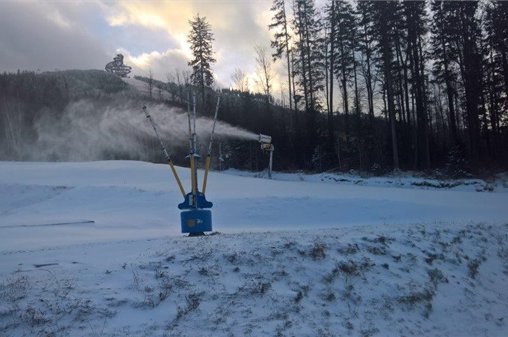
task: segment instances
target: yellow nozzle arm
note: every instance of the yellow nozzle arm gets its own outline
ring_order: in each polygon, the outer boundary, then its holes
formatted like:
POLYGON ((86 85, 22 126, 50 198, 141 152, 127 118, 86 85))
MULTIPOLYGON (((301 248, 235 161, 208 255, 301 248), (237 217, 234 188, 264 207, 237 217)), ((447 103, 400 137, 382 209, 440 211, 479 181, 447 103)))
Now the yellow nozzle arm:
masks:
POLYGON ((186 194, 180 179, 178 175, 174 165, 172 161, 169 158, 168 163, 171 169, 177 183, 181 192, 183 197, 185 198, 186 194))
POLYGON ((203 186, 202 190, 203 194, 206 192, 207 182, 207 178, 209 170, 211 160, 211 156, 209 155, 208 155, 205 162, 205 171, 203 181, 203 186))

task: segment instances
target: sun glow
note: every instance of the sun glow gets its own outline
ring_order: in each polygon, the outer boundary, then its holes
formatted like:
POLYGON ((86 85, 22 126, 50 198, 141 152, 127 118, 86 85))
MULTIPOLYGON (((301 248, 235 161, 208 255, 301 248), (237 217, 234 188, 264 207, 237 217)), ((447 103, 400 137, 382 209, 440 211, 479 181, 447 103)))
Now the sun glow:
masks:
MULTIPOLYGON (((111 27, 143 27, 152 30, 154 34, 168 34, 176 44, 172 48, 165 51, 146 51, 140 54, 128 54, 128 59, 139 69, 145 71, 158 69, 155 63, 159 63, 161 70, 163 64, 170 67, 163 72, 169 72, 177 70, 172 68, 173 64, 164 61, 165 58, 178 56, 181 65, 186 66, 181 59, 189 60, 193 57, 188 39, 189 29, 189 22, 196 14, 206 17, 212 28, 215 38, 213 46, 216 62, 213 66, 217 83, 227 86, 230 82, 231 74, 235 68, 241 68, 246 72, 248 80, 248 89, 252 92, 263 92, 260 77, 257 73, 253 46, 260 44, 266 44, 270 37, 269 33, 264 32, 270 21, 271 16, 269 0, 264 0, 255 5, 241 2, 234 6, 226 5, 222 2, 210 2, 199 0, 173 1, 150 1, 130 0, 109 5, 107 20, 111 27)), ((279 70, 274 63, 272 79, 272 91, 276 96, 282 87, 278 82, 281 76, 277 74, 279 70)))

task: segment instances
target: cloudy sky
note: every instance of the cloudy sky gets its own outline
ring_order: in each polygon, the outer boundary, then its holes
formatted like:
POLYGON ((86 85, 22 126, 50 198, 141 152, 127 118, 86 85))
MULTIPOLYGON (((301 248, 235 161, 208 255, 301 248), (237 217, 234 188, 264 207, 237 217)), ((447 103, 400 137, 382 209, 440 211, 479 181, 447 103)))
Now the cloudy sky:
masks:
MULTIPOLYGON (((71 0, 52 1, 0 0, 0 71, 33 70, 45 71, 59 69, 103 69, 116 53, 124 53, 126 64, 133 66, 133 74, 144 75, 151 69, 155 77, 161 80, 167 80, 167 76, 178 70, 188 70, 187 62, 191 56, 187 38, 189 27, 188 20, 198 13, 208 19, 215 36, 214 49, 217 62, 213 67, 217 83, 222 87, 229 87, 234 69, 239 68, 254 78, 256 70, 254 45, 269 47, 271 35, 266 26, 270 23, 270 12, 271 0, 144 0, 85 0, 81 1, 71 0)), ((276 71, 283 77, 283 65, 276 65, 276 71)))

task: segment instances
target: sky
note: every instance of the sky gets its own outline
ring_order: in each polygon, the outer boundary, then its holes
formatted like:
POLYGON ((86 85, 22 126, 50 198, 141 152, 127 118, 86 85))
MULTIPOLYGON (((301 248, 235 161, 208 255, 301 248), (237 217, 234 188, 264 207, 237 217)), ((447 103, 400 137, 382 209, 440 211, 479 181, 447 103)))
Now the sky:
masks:
MULTIPOLYGON (((197 14, 206 17, 212 28, 215 38, 213 45, 217 62, 212 66, 218 87, 231 87, 231 75, 237 67, 250 76, 250 89, 255 90, 254 83, 256 68, 254 46, 269 48, 271 36, 268 26, 271 20, 271 0, 144 0, 91 0, 77 1, 66 0, 54 1, 0 0, 0 72, 13 72, 19 70, 48 71, 70 69, 102 69, 118 53, 124 54, 124 63, 133 67, 132 75, 148 75, 150 69, 156 79, 166 81, 178 71, 191 71, 187 64, 191 56, 187 36, 190 29, 189 21, 197 14)), ((285 77, 283 64, 274 64, 275 79, 285 77)))

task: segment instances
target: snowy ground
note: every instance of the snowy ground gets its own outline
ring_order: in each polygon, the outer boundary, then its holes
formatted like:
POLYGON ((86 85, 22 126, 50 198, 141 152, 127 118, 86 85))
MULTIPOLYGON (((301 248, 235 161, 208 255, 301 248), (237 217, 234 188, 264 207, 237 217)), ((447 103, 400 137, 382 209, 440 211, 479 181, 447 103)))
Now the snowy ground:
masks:
MULTIPOLYGON (((115 161, 84 163, 28 163, 0 162, 0 336, 387 336, 506 336, 508 331, 508 194, 502 182, 485 184, 480 181, 456 185, 411 184, 418 179, 400 177, 368 179, 330 175, 311 176, 279 174, 272 181, 237 172, 210 174, 207 198, 214 202, 213 214, 215 235, 189 239, 179 234, 179 211, 175 208, 181 197, 167 166, 138 162, 115 161)), ((178 170, 184 181, 188 181, 188 168, 178 170)))

